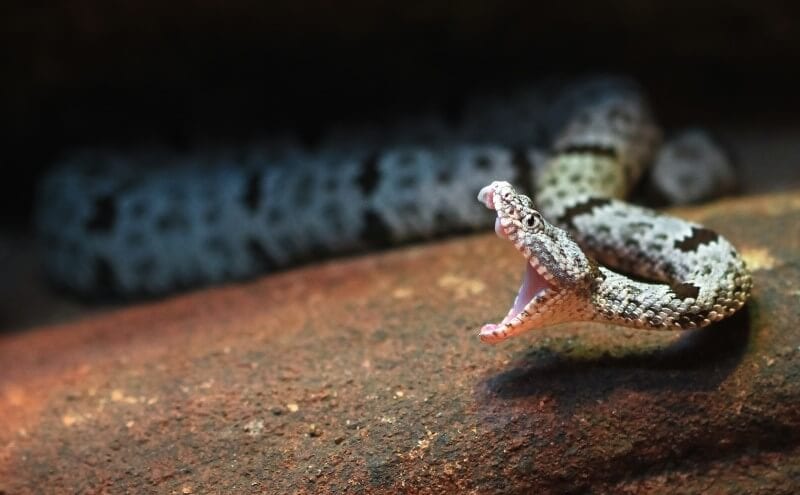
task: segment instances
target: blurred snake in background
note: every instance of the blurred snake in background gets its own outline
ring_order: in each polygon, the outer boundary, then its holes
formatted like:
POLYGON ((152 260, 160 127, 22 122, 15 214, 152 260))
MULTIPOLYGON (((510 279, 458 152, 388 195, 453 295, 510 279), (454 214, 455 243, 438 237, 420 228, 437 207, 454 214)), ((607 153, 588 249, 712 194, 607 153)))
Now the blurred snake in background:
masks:
POLYGON ((37 196, 36 224, 45 271, 55 284, 85 296, 112 295, 127 298, 160 295, 194 287, 242 279, 312 260, 482 229, 490 223, 492 214, 474 200, 479 191, 481 202, 496 213, 498 234, 511 240, 527 259, 522 288, 504 321, 481 329, 482 341, 495 342, 530 329, 566 321, 595 320, 637 327, 683 329, 701 327, 736 312, 749 296, 751 281, 741 257, 723 237, 705 227, 623 201, 644 176, 672 203, 692 203, 731 189, 734 175, 726 155, 701 131, 682 132, 661 146, 661 133, 638 86, 626 78, 603 76, 552 87, 532 87, 497 96, 468 101, 457 125, 435 114, 397 122, 394 126, 334 129, 311 150, 290 139, 266 141, 238 147, 204 147, 182 153, 160 149, 117 150, 95 149, 73 151, 58 162, 40 183, 37 196), (653 283, 635 281, 618 272, 633 274, 653 283))

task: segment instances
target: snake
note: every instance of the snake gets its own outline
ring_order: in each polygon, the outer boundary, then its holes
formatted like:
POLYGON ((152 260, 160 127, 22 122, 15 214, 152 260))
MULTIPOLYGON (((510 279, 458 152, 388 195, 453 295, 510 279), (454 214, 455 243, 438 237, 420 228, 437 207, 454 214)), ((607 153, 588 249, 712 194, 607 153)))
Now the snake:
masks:
POLYGON ((674 138, 663 146, 640 86, 626 78, 602 76, 564 85, 528 88, 467 102, 459 124, 433 114, 381 129, 374 126, 333 129, 312 148, 287 137, 237 146, 201 146, 189 151, 142 147, 132 150, 97 148, 74 150, 57 162, 38 186, 35 219, 45 273, 54 284, 81 296, 134 298, 159 296, 197 287, 240 280, 337 255, 361 252, 484 229, 493 214, 473 199, 480 190, 483 203, 496 211, 500 233, 513 241, 526 257, 525 281, 508 316, 498 325, 483 327, 480 339, 493 343, 529 329, 571 320, 603 319, 612 323, 657 328, 692 328, 706 325, 734 312, 746 300, 751 284, 742 260, 726 240, 705 228, 622 201, 649 168, 673 201, 693 201, 703 180, 690 175, 704 165, 719 182, 730 175, 720 149, 695 131, 674 138), (660 281, 649 285, 626 277, 610 268, 660 281), (536 197, 538 210, 517 190, 536 197))
POLYGON ((553 153, 538 181, 535 205, 529 197, 518 193, 507 181, 494 181, 479 192, 478 200, 496 213, 495 232, 512 243, 525 259, 523 282, 508 313, 499 323, 488 323, 479 330, 480 341, 493 344, 531 330, 564 323, 594 321, 633 328, 685 330, 701 328, 730 316, 745 305, 752 289, 752 278, 742 257, 726 238, 703 226, 623 201, 652 158, 661 135, 646 106, 635 98, 608 95, 583 107, 567 124, 555 142, 553 153))

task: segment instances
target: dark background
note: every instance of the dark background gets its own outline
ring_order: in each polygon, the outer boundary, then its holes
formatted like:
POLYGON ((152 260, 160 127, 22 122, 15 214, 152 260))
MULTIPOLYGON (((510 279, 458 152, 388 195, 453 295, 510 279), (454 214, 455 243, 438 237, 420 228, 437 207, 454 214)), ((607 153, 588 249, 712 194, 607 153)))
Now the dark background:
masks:
POLYGON ((636 0, 604 2, 458 2, 182 1, 129 1, 73 0, 46 3, 26 2, 6 6, 0 18, 1 43, 10 63, 0 81, 3 115, 4 162, 20 179, 2 181, 2 219, 21 228, 26 227, 34 181, 65 147, 100 144, 134 144, 149 140, 177 145, 206 136, 238 139, 274 129, 295 129, 310 140, 332 119, 364 119, 433 103, 456 104, 463 95, 558 74, 586 73, 594 70, 619 71, 639 77, 653 97, 661 122, 795 119, 800 78, 795 70, 800 57, 800 6, 791 2, 645 2, 636 0))
MULTIPOLYGON (((800 77, 795 69, 800 57, 800 4, 790 2, 672 1, 549 2, 475 1, 448 2, 286 1, 73 1, 5 3, 0 9, 0 48, 6 69, 0 79, 1 140, 4 169, 0 205, 3 238, 14 240, 2 254, 4 267, 16 270, 15 249, 30 247, 28 233, 34 186, 40 176, 66 148, 88 145, 132 146, 152 142, 180 147, 206 139, 244 140, 273 131, 294 130, 310 144, 332 120, 384 119, 433 104, 452 110, 468 94, 517 85, 555 75, 567 76, 601 71, 621 72, 639 78, 652 97, 660 121, 667 126, 705 124, 739 146, 746 184, 763 184, 744 190, 760 192, 800 185, 796 163, 800 77)), ((6 277, 10 292, 26 294, 12 276, 6 277)))

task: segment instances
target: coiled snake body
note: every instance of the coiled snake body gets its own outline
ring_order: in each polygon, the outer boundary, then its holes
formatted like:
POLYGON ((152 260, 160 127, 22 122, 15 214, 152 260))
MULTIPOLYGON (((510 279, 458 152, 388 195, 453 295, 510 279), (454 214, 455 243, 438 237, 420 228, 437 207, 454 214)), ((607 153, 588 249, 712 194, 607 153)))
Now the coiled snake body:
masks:
POLYGON ((439 130, 411 139, 362 138, 358 132, 346 139, 331 139, 315 153, 293 146, 257 146, 188 156, 143 152, 128 154, 98 151, 74 154, 48 175, 40 186, 36 218, 47 272, 56 283, 83 294, 114 293, 129 296, 166 293, 177 289, 242 278, 324 255, 354 251, 484 227, 489 217, 473 197, 486 184, 499 179, 513 182, 524 191, 535 190, 537 212, 527 198, 516 194, 507 183, 497 182, 482 191, 482 202, 498 212, 498 232, 512 240, 527 258, 526 280, 508 316, 498 325, 485 325, 480 338, 491 343, 534 327, 578 319, 599 319, 638 327, 695 328, 729 315, 743 304, 750 291, 750 279, 739 256, 726 240, 706 228, 621 201, 653 160, 660 175, 671 179, 680 146, 692 148, 682 168, 694 171, 695 161, 720 162, 713 149, 685 142, 655 156, 660 136, 637 89, 627 81, 600 79, 579 86, 541 115, 538 97, 529 96, 476 113, 459 129, 439 130), (542 160, 541 142, 529 143, 527 137, 549 133, 557 135, 551 158, 542 160), (633 281, 594 262, 658 281, 652 284, 633 281), (486 139, 474 139, 476 128, 487 131, 486 139))

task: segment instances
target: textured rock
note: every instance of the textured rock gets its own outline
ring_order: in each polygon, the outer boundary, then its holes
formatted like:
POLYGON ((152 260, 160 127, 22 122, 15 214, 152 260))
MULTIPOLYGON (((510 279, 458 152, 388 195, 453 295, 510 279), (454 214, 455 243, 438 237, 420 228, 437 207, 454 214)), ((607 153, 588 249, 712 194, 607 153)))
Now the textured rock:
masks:
POLYGON ((592 325, 571 325, 526 335, 494 348, 479 344, 474 330, 483 322, 501 318, 515 292, 522 261, 510 245, 488 234, 287 272, 252 283, 199 292, 65 325, 0 337, 0 493, 436 493, 447 492, 514 493, 581 492, 592 486, 597 493, 791 493, 800 483, 800 265, 800 192, 719 203, 681 213, 721 231, 740 247, 754 270, 755 290, 746 313, 697 333, 651 333, 592 325))

